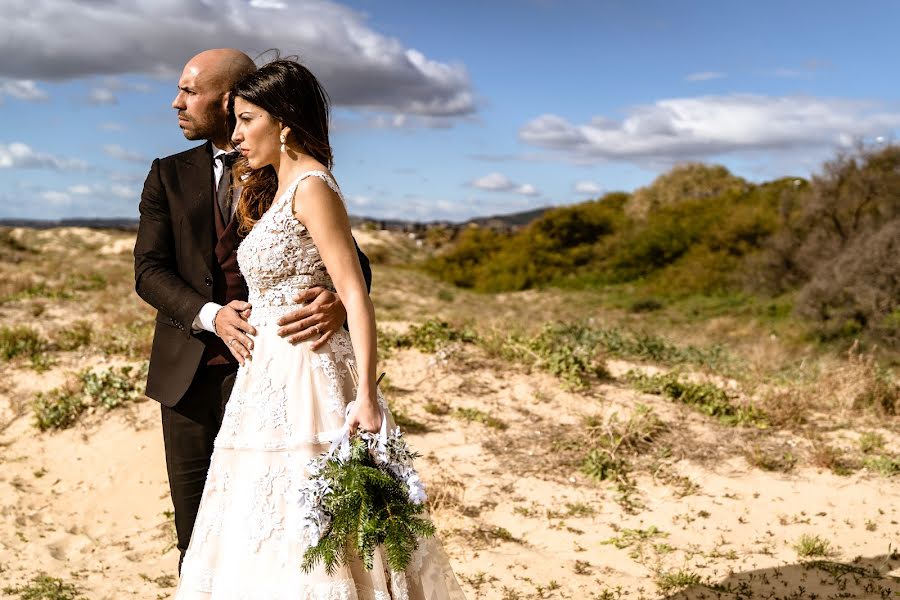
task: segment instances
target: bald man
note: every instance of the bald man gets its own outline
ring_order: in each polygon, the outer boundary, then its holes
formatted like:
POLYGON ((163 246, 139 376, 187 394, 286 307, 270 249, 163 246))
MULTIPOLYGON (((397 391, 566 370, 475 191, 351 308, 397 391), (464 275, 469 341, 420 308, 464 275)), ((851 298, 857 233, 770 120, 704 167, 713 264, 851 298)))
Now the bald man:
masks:
MULTIPOLYGON (((231 184, 230 167, 233 155, 228 107, 228 92, 237 80, 256 69, 251 58, 234 49, 217 49, 201 52, 187 63, 178 82, 178 92, 172 104, 185 138, 206 141, 200 146, 153 162, 141 193, 139 230, 134 250, 136 292, 158 311, 145 393, 160 403, 167 466, 181 561, 189 543, 216 438, 239 364, 251 357, 254 329, 246 320, 253 308, 247 302, 247 289, 237 264, 236 251, 241 238, 234 215, 240 188, 231 184), (221 339, 240 339, 229 347, 221 339)), ((347 314, 337 295, 321 288, 314 288, 297 295, 298 310, 282 318, 280 335, 295 343, 320 334, 313 347, 323 344, 344 322, 347 314)), ((368 286, 372 278, 367 258, 358 252, 368 286)))

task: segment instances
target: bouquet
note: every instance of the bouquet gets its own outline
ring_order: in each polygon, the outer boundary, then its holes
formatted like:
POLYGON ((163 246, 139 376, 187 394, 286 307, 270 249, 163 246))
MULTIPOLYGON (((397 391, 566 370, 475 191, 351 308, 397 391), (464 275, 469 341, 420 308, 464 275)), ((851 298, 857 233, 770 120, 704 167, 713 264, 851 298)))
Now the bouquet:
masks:
POLYGON ((418 539, 433 536, 435 527, 424 515, 426 497, 423 485, 412 463, 419 455, 410 450, 399 428, 387 432, 386 415, 380 433, 360 432, 350 437, 346 424, 328 450, 310 461, 307 466, 309 477, 299 492, 303 508, 302 527, 310 545, 304 553, 302 568, 307 572, 321 561, 329 575, 358 555, 367 570, 373 569, 373 558, 376 547, 382 546, 391 571, 402 572, 407 567, 418 544, 418 539))

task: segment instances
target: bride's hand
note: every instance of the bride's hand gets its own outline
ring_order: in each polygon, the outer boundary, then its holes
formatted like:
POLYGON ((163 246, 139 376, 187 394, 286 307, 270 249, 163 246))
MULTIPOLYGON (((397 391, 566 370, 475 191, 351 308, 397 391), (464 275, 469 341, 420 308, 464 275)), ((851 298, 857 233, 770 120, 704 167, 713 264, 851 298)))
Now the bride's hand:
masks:
POLYGON ((349 416, 350 434, 356 433, 357 429, 370 432, 378 432, 381 427, 383 418, 381 409, 376 400, 357 396, 349 416))

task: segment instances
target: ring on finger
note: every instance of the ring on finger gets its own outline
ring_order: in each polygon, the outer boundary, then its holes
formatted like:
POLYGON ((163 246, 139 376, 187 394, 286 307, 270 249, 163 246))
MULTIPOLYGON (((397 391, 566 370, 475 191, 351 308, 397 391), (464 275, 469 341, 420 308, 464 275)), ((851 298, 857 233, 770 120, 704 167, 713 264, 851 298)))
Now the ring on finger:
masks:
POLYGON ((229 346, 233 346, 234 344, 237 340, 236 338, 232 338, 228 343, 229 346))
POLYGON ((315 330, 317 335, 320 335, 321 333, 318 324, 315 324, 314 327, 315 330))

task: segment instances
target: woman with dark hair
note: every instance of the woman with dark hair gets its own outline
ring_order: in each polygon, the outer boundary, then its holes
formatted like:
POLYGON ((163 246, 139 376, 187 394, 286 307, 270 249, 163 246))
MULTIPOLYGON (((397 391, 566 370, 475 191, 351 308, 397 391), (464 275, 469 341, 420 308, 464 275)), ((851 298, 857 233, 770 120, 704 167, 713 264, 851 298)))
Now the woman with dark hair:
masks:
POLYGON ((321 565, 306 573, 301 568, 304 553, 313 541, 304 527, 300 489, 308 477, 306 463, 327 448, 330 434, 348 422, 352 430, 379 431, 385 418, 392 427, 393 420, 375 382, 376 340, 374 310, 366 289, 341 192, 330 173, 332 152, 328 136, 328 97, 312 73, 296 61, 276 60, 238 81, 229 98, 236 123, 233 138, 243 157, 235 172, 243 181, 236 214, 246 235, 237 252, 240 269, 249 287, 250 323, 257 331, 253 339, 240 340, 252 349, 252 358, 240 367, 215 446, 190 545, 186 553, 176 599, 255 600, 297 599, 310 600, 438 600, 464 598, 438 540, 423 539, 405 572, 391 572, 380 549, 370 572, 357 560, 328 574, 321 565), (338 293, 347 311, 348 329, 332 335, 319 350, 312 350, 308 341, 292 344, 278 335, 278 318, 296 308, 292 299, 297 290, 320 285, 338 293))

